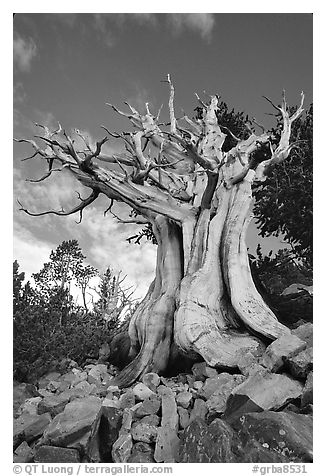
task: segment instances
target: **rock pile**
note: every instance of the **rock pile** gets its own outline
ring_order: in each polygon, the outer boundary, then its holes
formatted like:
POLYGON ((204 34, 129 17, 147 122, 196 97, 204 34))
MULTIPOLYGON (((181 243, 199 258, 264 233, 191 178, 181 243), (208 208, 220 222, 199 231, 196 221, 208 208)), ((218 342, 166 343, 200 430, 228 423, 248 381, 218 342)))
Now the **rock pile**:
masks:
POLYGON ((233 374, 209 367, 204 362, 194 363, 191 374, 181 374, 176 377, 165 378, 149 372, 129 389, 121 389, 110 384, 116 372, 115 368, 100 361, 80 368, 73 363, 67 372, 52 372, 41 378, 36 386, 25 384, 14 385, 14 429, 13 438, 14 462, 96 462, 163 463, 183 462, 312 462, 312 324, 304 324, 289 337, 277 339, 258 355, 245 355, 239 367, 239 373, 233 374))

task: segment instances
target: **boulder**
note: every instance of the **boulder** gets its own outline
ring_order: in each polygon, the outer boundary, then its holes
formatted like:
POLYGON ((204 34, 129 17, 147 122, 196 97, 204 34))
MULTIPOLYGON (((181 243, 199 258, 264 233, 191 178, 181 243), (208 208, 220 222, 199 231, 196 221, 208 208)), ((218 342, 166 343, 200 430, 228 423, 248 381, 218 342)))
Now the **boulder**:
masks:
POLYGON ((306 348, 307 344, 295 335, 291 334, 289 335, 284 335, 277 339, 269 345, 260 360, 261 364, 272 372, 275 372, 282 368, 286 359, 288 359, 296 355, 306 348))
POLYGON ((161 380, 157 373, 151 372, 150 373, 144 374, 142 377, 142 382, 149 388, 154 392, 156 392, 156 389, 160 383, 161 380))
POLYGON ((200 398, 198 398, 194 401, 194 405, 192 410, 191 411, 190 416, 189 423, 197 419, 201 419, 205 420, 206 415, 208 411, 208 409, 205 401, 200 398))
POLYGON ((93 366, 92 367, 88 373, 87 381, 91 384, 93 383, 97 385, 100 385, 105 378, 111 378, 111 375, 108 374, 107 369, 107 365, 105 364, 98 364, 93 366))
POLYGON ((247 353, 241 356, 241 359, 239 359, 238 367, 241 374, 245 376, 249 376, 261 370, 263 370, 263 367, 259 364, 259 360, 257 356, 253 355, 251 352, 247 352, 247 353))
POLYGON ((150 425, 146 423, 138 422, 132 426, 131 431, 132 439, 135 441, 139 441, 147 443, 151 443, 155 442, 157 438, 158 430, 156 426, 150 425))
POLYGON ((33 441, 40 437, 44 432, 48 428, 52 421, 51 415, 49 413, 45 413, 41 415, 36 415, 34 416, 34 420, 24 427, 24 438, 28 443, 33 441))
POLYGON ((178 407, 177 409, 179 417, 179 426, 181 429, 185 429, 188 425, 189 424, 190 416, 188 410, 182 407, 178 407))
POLYGON ((27 413, 31 415, 36 415, 37 413, 39 403, 42 401, 42 397, 34 397, 27 399, 18 409, 15 416, 19 416, 24 413, 26 414, 27 413))
POLYGON ((142 417, 148 415, 152 415, 157 414, 161 406, 161 402, 160 398, 156 395, 152 394, 144 400, 140 406, 136 409, 134 413, 136 417, 142 417))
POLYGON ((197 381, 202 381, 204 382, 207 377, 206 370, 206 363, 204 362, 196 362, 192 367, 192 369, 191 369, 194 376, 197 381))
POLYGON ((14 449, 18 447, 22 441, 27 441, 28 443, 33 441, 41 436, 46 428, 48 427, 52 419, 50 413, 45 413, 41 415, 32 415, 28 413, 23 413, 20 417, 14 420, 13 427, 13 441, 14 449))
POLYGON ((232 390, 243 382, 246 378, 242 375, 232 375, 225 373, 221 373, 219 376, 213 379, 208 378, 205 383, 203 388, 198 393, 205 398, 207 398, 206 405, 210 417, 220 415, 225 412, 226 406, 226 402, 231 393, 232 390))
POLYGON ((144 416, 141 420, 138 421, 141 423, 145 423, 152 426, 159 426, 161 420, 159 416, 155 414, 151 414, 151 415, 144 416))
POLYGON ((313 402, 313 371, 311 371, 308 376, 304 386, 303 393, 301 399, 301 406, 304 407, 305 405, 312 404, 313 402))
POLYGON ((153 457, 154 449, 150 444, 142 442, 136 442, 133 447, 131 455, 129 459, 128 458, 128 462, 133 463, 154 463, 155 461, 153 457))
POLYGON ((38 397, 39 393, 35 386, 31 384, 25 383, 19 383, 15 381, 14 380, 13 389, 13 410, 14 416, 15 416, 18 409, 26 400, 32 397, 38 397))
POLYGON ((60 388, 61 382, 57 381, 51 381, 47 384, 46 389, 47 390, 53 393, 57 391, 60 388))
POLYGON ((23 441, 16 449, 13 456, 13 462, 16 463, 28 463, 34 461, 34 452, 31 447, 30 447, 26 441, 23 441))
POLYGON ((245 376, 238 374, 233 375, 226 373, 220 373, 217 377, 211 378, 207 378, 203 386, 198 393, 201 398, 208 400, 213 394, 215 395, 220 394, 221 396, 225 395, 229 395, 232 389, 240 384, 246 380, 245 376))
POLYGON ((57 395, 53 395, 49 397, 45 397, 38 405, 38 414, 40 415, 44 413, 50 413, 53 418, 58 414, 62 412, 69 401, 72 395, 67 391, 57 395))
POLYGON ((293 334, 302 340, 306 342, 308 348, 313 346, 313 324, 311 323, 306 323, 297 327, 296 329, 292 330, 292 334, 293 334))
POLYGON ((78 450, 52 446, 45 446, 47 445, 37 448, 34 459, 35 463, 80 463, 80 456, 78 450))
POLYGON ((261 413, 248 413, 232 421, 231 425, 236 432, 244 446, 252 446, 253 441, 274 453, 285 457, 288 461, 295 462, 312 462, 312 417, 307 415, 302 415, 290 412, 281 412, 265 411, 261 413))
POLYGON ((181 392, 177 395, 176 399, 177 405, 182 407, 184 408, 188 408, 192 400, 192 394, 189 392, 181 392))
POLYGON ((129 434, 123 434, 118 437, 118 438, 114 443, 112 447, 112 461, 116 463, 123 463, 127 462, 131 455, 131 452, 133 447, 132 436, 129 434))
POLYGON ((233 429, 224 421, 217 419, 209 426, 203 421, 199 419, 194 421, 182 432, 180 441, 179 462, 182 463, 233 463, 240 462, 242 453, 240 441, 233 429))
POLYGON ((130 432, 133 420, 133 411, 129 408, 127 408, 123 410, 121 427, 119 433, 119 435, 130 432))
MULTIPOLYGON (((107 462, 112 462, 112 457, 111 453, 114 442, 115 442, 121 434, 122 423, 124 425, 124 429, 128 429, 127 417, 122 410, 114 407, 102 405, 99 420, 99 424, 96 432, 94 435, 93 440, 96 440, 102 460, 102 461, 107 462), (124 414, 124 420, 122 419, 124 414)), ((124 433, 128 433, 125 430, 124 433)), ((130 423, 131 426, 131 420, 130 423)))
POLYGON ((78 399, 67 404, 63 412, 57 415, 52 421, 43 434, 42 444, 46 445, 61 446, 68 446, 86 434, 91 431, 98 418, 101 407, 101 401, 98 397, 90 396, 82 399, 78 399))
POLYGON ((155 447, 154 458, 156 462, 172 463, 176 461, 178 455, 179 439, 177 434, 178 430, 178 418, 177 407, 173 392, 170 388, 161 386, 158 390, 158 392, 161 396, 162 413, 161 426, 158 430, 157 438, 155 447))
POLYGON ((194 389, 198 391, 203 387, 204 383, 202 381, 198 380, 197 380, 193 382, 192 387, 194 389))
POLYGON ((105 398, 102 403, 102 406, 105 407, 110 407, 119 409, 121 408, 121 404, 119 400, 112 399, 108 398, 105 398))
POLYGON ((132 389, 128 389, 125 393, 121 395, 119 401, 121 409, 122 408, 130 408, 134 406, 136 402, 135 400, 135 396, 132 389))
POLYGON ((148 387, 143 383, 138 383, 134 386, 133 391, 135 397, 138 401, 142 401, 151 396, 155 395, 155 393, 148 387))
POLYGON ((281 408, 291 401, 301 397, 303 390, 303 385, 284 374, 274 374, 266 371, 255 374, 239 385, 232 390, 226 404, 225 417, 234 417, 249 412, 260 412, 264 410, 276 410, 281 408))
POLYGON ((311 346, 310 348, 304 350, 295 356, 288 358, 286 364, 291 374, 295 377, 299 379, 306 379, 309 373, 313 367, 313 350, 311 346))
POLYGON ((70 396, 70 401, 76 398, 82 398, 91 395, 97 388, 95 384, 90 384, 85 380, 83 380, 78 383, 70 389, 63 393, 70 396))

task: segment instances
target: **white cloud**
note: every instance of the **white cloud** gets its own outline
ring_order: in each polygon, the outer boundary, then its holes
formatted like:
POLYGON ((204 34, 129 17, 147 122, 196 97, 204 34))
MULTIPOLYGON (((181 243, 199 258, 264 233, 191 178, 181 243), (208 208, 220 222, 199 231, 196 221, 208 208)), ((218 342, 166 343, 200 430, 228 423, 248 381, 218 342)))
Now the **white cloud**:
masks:
POLYGON ((17 260, 20 266, 20 271, 25 272, 25 279, 30 280, 32 274, 39 271, 43 266, 44 263, 48 261, 51 250, 56 247, 48 242, 43 242, 39 240, 25 227, 16 222, 14 228, 14 243, 13 256, 14 260, 17 260))
POLYGON ((23 103, 25 100, 27 96, 22 83, 20 82, 16 82, 13 86, 13 96, 14 104, 23 103))
POLYGON ((214 25, 215 21, 213 13, 172 13, 168 15, 168 20, 171 26, 173 31, 177 34, 181 33, 184 29, 188 29, 200 34, 201 37, 209 42, 214 25))
MULTIPOLYGON (((128 244, 127 238, 135 234, 140 227, 132 225, 119 224, 111 215, 103 216, 103 209, 95 206, 86 208, 82 223, 78 225, 73 225, 73 217, 69 217, 65 222, 65 226, 69 229, 74 226, 74 235, 78 240, 91 264, 96 267, 102 272, 109 266, 116 272, 121 271, 123 275, 127 275, 126 284, 137 288, 136 297, 143 297, 146 293, 149 285, 154 277, 156 254, 156 246, 144 241, 141 245, 128 244)), ((115 212, 123 217, 127 214, 122 212, 117 212, 118 205, 115 212)))
POLYGON ((109 15, 105 14, 96 13, 94 14, 93 15, 94 23, 94 27, 97 33, 98 38, 108 47, 110 48, 114 46, 115 42, 112 31, 111 30, 109 24, 109 15))
POLYGON ((29 72, 31 68, 31 64, 33 59, 37 54, 37 48, 35 43, 32 38, 25 39, 17 34, 13 42, 13 56, 14 64, 20 71, 25 72, 29 72))

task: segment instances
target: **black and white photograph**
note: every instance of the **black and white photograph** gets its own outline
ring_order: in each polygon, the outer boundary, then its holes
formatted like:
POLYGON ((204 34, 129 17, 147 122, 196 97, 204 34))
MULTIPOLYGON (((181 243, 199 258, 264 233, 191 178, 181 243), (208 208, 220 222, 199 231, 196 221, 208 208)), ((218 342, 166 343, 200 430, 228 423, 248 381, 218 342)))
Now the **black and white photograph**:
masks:
POLYGON ((222 474, 231 474, 311 473, 313 458, 313 12, 268 12, 170 12, 158 13, 142 12, 108 13, 94 12, 46 12, 13 13, 12 17, 13 59, 13 327, 12 331, 13 439, 13 472, 25 474, 27 468, 63 474, 150 472, 178 473, 178 463, 225 463, 222 474))

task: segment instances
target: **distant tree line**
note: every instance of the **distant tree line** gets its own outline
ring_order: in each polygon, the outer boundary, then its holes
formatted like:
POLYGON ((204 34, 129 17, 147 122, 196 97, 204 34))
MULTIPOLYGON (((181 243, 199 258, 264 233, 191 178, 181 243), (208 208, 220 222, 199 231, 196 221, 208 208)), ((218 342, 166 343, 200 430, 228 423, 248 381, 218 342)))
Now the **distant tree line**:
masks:
POLYGON ((97 358, 99 349, 102 344, 108 342, 123 323, 130 318, 131 313, 137 304, 133 297, 133 292, 125 287, 120 274, 114 274, 109 266, 102 275, 94 267, 84 264, 85 257, 82 253, 77 240, 69 240, 61 243, 50 255, 50 259, 38 273, 33 274, 34 286, 28 282, 24 284, 25 274, 20 270, 17 260, 13 264, 13 317, 14 335, 13 350, 15 379, 22 381, 31 381, 65 358, 71 359, 82 365, 86 359, 97 358), (81 289, 83 305, 78 304, 71 294, 71 286, 73 282, 81 289), (90 289, 91 281, 95 276, 99 276, 99 285, 90 289), (88 302, 88 295, 92 304, 88 302))

